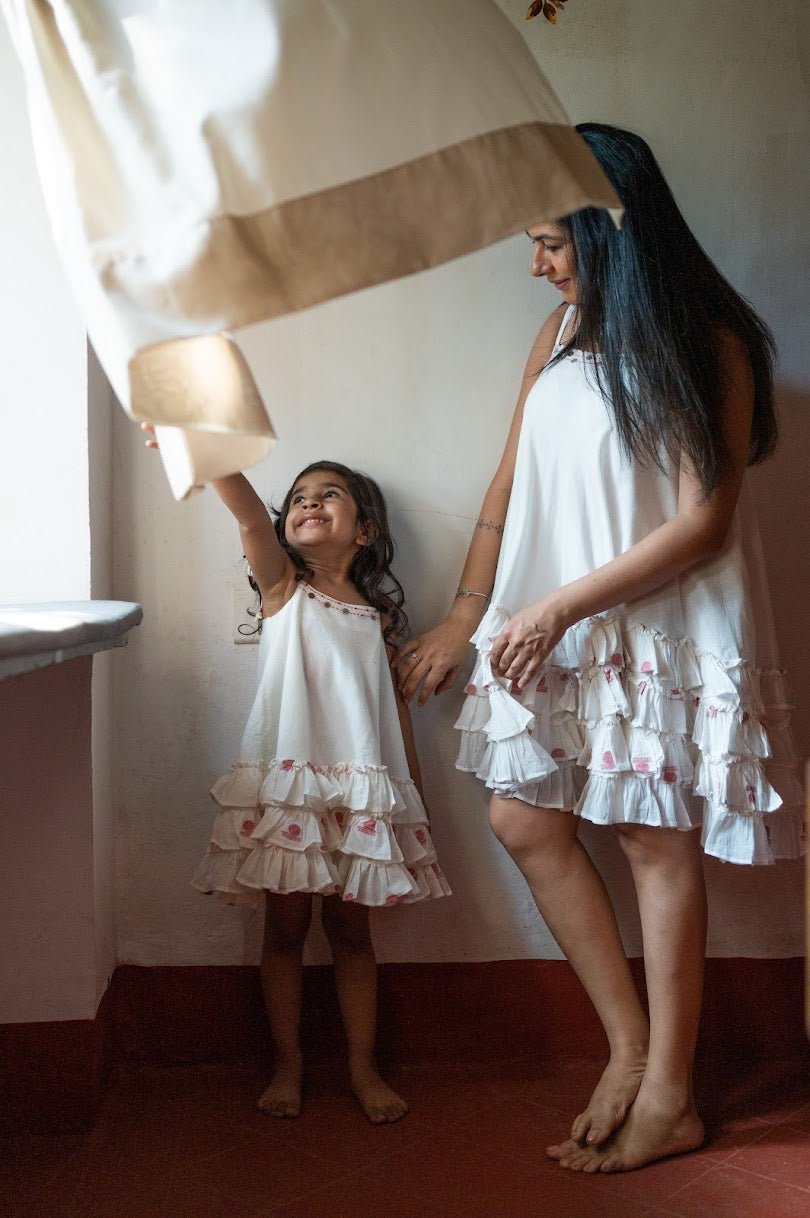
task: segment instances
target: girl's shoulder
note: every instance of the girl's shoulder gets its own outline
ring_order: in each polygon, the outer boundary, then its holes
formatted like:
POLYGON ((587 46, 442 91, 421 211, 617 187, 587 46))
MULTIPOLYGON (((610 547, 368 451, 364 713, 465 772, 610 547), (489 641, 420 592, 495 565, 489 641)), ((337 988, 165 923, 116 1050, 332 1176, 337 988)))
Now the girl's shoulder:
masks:
POLYGON ((283 609, 296 593, 300 586, 301 581, 298 573, 291 562, 283 577, 272 588, 265 591, 262 597, 260 610, 262 619, 273 617, 283 609))

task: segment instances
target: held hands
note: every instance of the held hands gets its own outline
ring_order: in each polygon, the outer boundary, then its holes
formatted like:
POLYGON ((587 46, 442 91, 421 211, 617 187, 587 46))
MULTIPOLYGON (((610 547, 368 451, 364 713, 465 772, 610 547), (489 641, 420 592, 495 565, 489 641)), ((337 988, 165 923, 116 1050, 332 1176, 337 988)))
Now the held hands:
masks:
POLYGON ((514 614, 495 640, 491 654, 493 672, 512 681, 514 691, 518 692, 529 683, 549 654, 560 640, 570 624, 566 619, 561 607, 552 595, 514 614))
POLYGON ((469 646, 469 636, 473 632, 468 623, 447 619, 434 629, 410 640, 397 651, 391 663, 403 700, 408 703, 421 684, 418 705, 423 706, 432 693, 440 694, 452 686, 467 658, 469 646))

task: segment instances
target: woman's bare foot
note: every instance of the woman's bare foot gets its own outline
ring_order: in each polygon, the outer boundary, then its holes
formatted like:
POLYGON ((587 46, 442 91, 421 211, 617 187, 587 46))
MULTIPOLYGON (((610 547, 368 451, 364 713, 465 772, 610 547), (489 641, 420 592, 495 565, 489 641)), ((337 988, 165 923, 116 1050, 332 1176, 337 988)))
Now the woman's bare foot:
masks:
POLYGON ((380 1076, 373 1062, 353 1062, 349 1065, 352 1089, 365 1114, 372 1123, 377 1124, 392 1123, 404 1117, 409 1111, 408 1104, 390 1088, 380 1076))
POLYGON ((634 1170, 663 1158, 696 1150, 702 1145, 705 1135, 704 1128, 690 1095, 686 1100, 666 1088, 660 1088, 645 1081, 621 1128, 602 1146, 578 1146, 558 1159, 560 1166, 575 1171, 607 1173, 634 1170))
POLYGON ((638 1094, 644 1074, 646 1063, 646 1054, 640 1050, 635 1053, 612 1056, 599 1081, 585 1110, 575 1118, 571 1131, 571 1138, 561 1144, 549 1147, 546 1154, 558 1161, 586 1145, 595 1146, 603 1142, 622 1125, 628 1110, 638 1094))
POLYGON ((271 1082, 258 1101, 258 1109, 272 1116, 279 1118, 294 1118, 300 1114, 302 1093, 302 1061, 299 1057, 278 1057, 271 1082))

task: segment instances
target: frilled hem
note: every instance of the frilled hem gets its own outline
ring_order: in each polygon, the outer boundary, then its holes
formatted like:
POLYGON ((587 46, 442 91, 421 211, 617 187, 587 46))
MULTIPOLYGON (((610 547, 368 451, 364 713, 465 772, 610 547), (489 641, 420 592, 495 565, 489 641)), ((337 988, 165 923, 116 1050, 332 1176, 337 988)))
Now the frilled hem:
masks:
POLYGON ((207 851, 191 882, 204 893, 216 892, 227 904, 263 907, 265 890, 285 894, 300 892, 338 896, 368 906, 407 904, 451 894, 451 890, 437 860, 421 798, 410 779, 391 779, 384 767, 341 765, 317 766, 312 763, 283 758, 267 765, 239 761, 213 785, 211 795, 219 805, 207 851))
POLYGON ((776 670, 753 670, 740 658, 729 663, 696 647, 689 639, 674 640, 643 624, 612 616, 585 619, 568 630, 541 670, 533 687, 513 696, 509 682, 492 674, 490 648, 511 614, 504 606, 492 605, 472 639, 480 653, 456 727, 463 733, 456 768, 474 773, 494 792, 539 806, 567 809, 596 824, 634 823, 688 830, 702 826, 703 851, 722 860, 743 864, 769 864, 780 858, 798 858, 805 850, 805 835, 796 751, 791 738, 784 675, 776 670))

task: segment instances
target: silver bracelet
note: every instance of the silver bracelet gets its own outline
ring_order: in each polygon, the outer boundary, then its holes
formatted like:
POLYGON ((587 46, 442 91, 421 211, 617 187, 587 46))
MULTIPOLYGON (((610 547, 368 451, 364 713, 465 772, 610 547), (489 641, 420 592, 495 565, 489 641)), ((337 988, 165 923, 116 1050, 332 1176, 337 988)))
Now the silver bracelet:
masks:
POLYGON ((455 594, 455 598, 459 598, 480 597, 488 601, 490 600, 490 595, 480 592, 476 592, 464 587, 459 586, 455 594))

